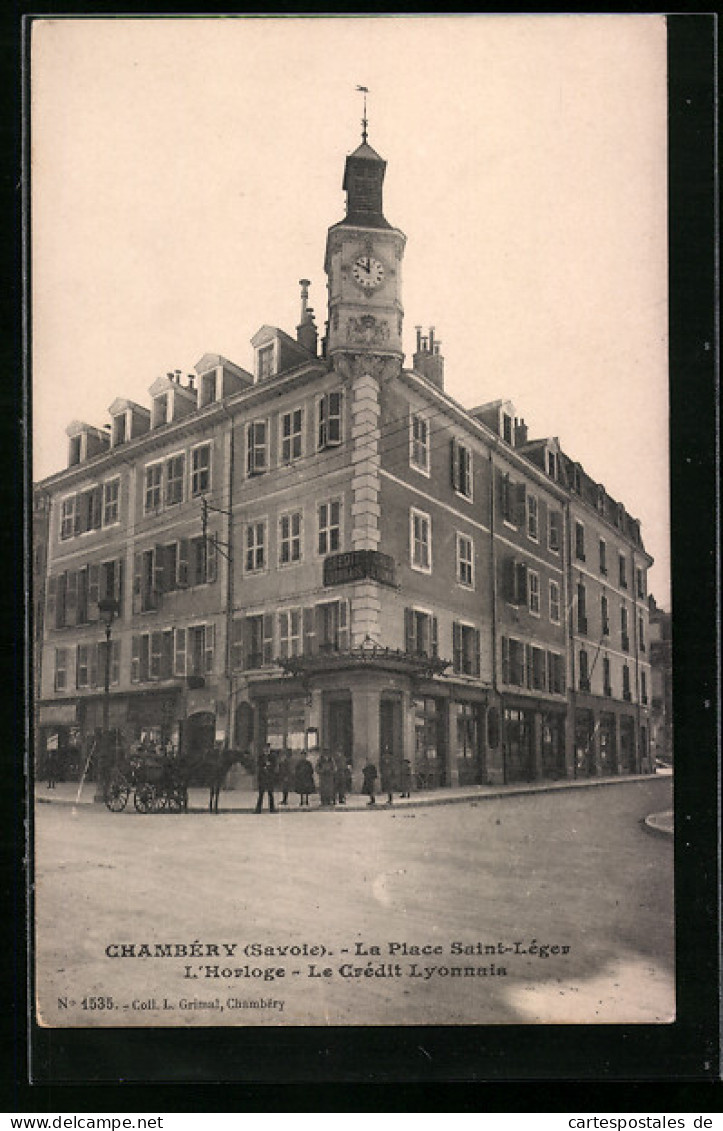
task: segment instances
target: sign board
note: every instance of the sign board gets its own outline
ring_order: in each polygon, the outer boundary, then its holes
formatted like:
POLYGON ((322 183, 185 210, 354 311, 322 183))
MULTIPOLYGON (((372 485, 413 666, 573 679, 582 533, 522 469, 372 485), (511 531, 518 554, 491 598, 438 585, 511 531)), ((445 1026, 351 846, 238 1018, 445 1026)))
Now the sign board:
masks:
POLYGON ((324 558, 323 581, 325 587, 367 579, 391 586, 395 586, 395 563, 392 557, 378 551, 365 549, 331 555, 324 558))
POLYGON ((71 725, 77 722, 77 704, 74 702, 59 702, 50 704, 44 704, 39 706, 38 726, 66 725, 71 725))

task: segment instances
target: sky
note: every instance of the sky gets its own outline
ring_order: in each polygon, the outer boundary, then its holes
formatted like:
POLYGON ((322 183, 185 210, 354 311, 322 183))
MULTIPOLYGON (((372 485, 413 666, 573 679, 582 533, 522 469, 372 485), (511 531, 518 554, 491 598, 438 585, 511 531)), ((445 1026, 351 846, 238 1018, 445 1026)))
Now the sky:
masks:
POLYGON ((445 357, 445 389, 467 409, 500 397, 511 400, 533 437, 558 436, 565 451, 641 521, 645 546, 655 558, 649 585, 659 604, 669 608, 666 61, 665 22, 662 16, 474 16, 42 19, 33 24, 31 54, 32 408, 33 478, 36 482, 66 466, 66 425, 75 418, 101 427, 117 395, 148 405, 150 384, 170 370, 188 371, 208 351, 252 369, 251 336, 266 322, 294 334, 299 315, 299 278, 311 279, 310 299, 322 327, 326 298, 323 261, 327 228, 344 216, 343 160, 360 142, 361 97, 355 86, 368 86, 369 142, 388 161, 384 192, 385 217, 408 236, 402 277, 407 365, 414 351, 415 325, 434 326, 445 357))

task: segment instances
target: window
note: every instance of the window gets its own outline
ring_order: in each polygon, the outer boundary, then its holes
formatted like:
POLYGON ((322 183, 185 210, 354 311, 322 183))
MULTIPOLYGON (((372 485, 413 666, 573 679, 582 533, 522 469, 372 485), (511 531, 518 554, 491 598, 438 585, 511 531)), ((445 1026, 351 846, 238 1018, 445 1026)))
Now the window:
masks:
POLYGON ((247 426, 247 475, 252 476, 262 474, 268 469, 268 449, 267 424, 265 420, 251 422, 247 426))
POLYGON ((548 475, 555 480, 557 477, 557 464, 556 453, 549 451, 547 453, 547 465, 548 475))
POLYGON ((627 563, 624 554, 619 554, 619 583, 621 588, 627 588, 627 563))
POLYGON ((637 595, 640 599, 645 597, 645 573, 643 569, 639 568, 636 571, 636 581, 637 595))
POLYGON ((61 510, 61 521, 60 536, 61 540, 66 540, 74 536, 75 530, 76 502, 76 495, 63 500, 61 510))
POLYGON ((301 650, 301 617, 300 610, 295 609, 280 612, 278 616, 279 630, 279 650, 281 659, 298 656, 301 650))
POLYGON ((165 501, 166 505, 174 505, 183 502, 183 489, 185 473, 185 456, 181 454, 169 458, 166 463, 166 478, 165 501))
POLYGON ((193 497, 200 495, 210 490, 211 482, 211 447, 209 443, 193 449, 191 456, 191 493, 193 497))
POLYGON ((438 655, 438 622, 436 617, 427 612, 408 607, 405 611, 405 649, 408 654, 429 657, 438 655))
POLYGON ((511 638, 502 637, 502 679, 504 683, 515 686, 526 686, 526 655, 524 643, 511 638))
POLYGON ((119 522, 119 501, 120 479, 116 478, 105 483, 103 487, 103 506, 102 525, 105 527, 119 522))
POLYGON ((578 633, 587 634, 588 626, 586 611, 586 589, 584 583, 580 582, 577 585, 577 619, 578 633))
POLYGON ((588 657, 587 652, 582 648, 579 653, 579 690, 589 692, 590 688, 588 657))
POLYGON ((630 669, 626 663, 622 670, 623 694, 623 699, 627 701, 631 700, 630 669))
POLYGON ((333 601, 316 606, 316 639, 317 649, 321 652, 342 652, 348 650, 349 642, 348 609, 346 601, 333 601))
POLYGON ((480 677, 480 631, 474 627, 454 621, 453 626, 453 669, 455 673, 475 677, 480 677))
POLYGON ((561 538, 561 516, 560 512, 550 510, 548 513, 548 547, 551 552, 559 553, 561 538))
POLYGON ((67 648, 55 648, 55 670, 54 685, 56 691, 67 690, 67 648))
POLYGON ((502 436, 506 443, 512 445, 512 417, 507 413, 502 412, 502 436))
POLYGON ((539 535, 538 530, 538 501, 536 496, 527 494, 527 533, 529 538, 537 542, 539 535))
POLYGON ((604 657, 602 662, 603 682, 603 687, 604 695, 608 697, 612 695, 611 680, 611 672, 610 661, 608 657, 604 657))
POLYGON ((341 544, 341 505, 339 500, 333 500, 319 505, 317 514, 318 520, 318 554, 323 555, 339 552, 341 544))
POLYGON ((472 454, 469 448, 452 438, 451 445, 451 461, 452 483, 454 490, 468 499, 472 499, 473 493, 472 458, 472 454))
POLYGON ((629 640, 628 617, 628 611, 625 606, 621 606, 620 614, 621 646, 624 651, 629 651, 630 642, 629 640))
POLYGON ((601 597, 601 626, 602 636, 610 636, 609 611, 608 598, 603 594, 601 597))
POLYGON ((89 646, 86 644, 78 644, 77 649, 76 676, 76 684, 77 688, 85 688, 90 685, 89 670, 89 646))
POLYGON ((560 587, 558 583, 551 580, 549 583, 549 597, 550 617, 551 623, 559 624, 561 619, 560 598, 560 587))
POLYGON ((601 539, 599 541, 599 570, 602 575, 607 575, 606 546, 605 540, 601 539))
POLYGON ((188 541, 189 553, 188 566, 189 582, 191 586, 214 582, 216 578, 216 542, 214 537, 208 536, 200 536, 188 541))
POLYGON ((69 466, 76 465, 81 462, 81 436, 75 436, 70 439, 69 450, 69 466))
POLYGON ((556 653, 548 652, 548 689, 551 694, 564 694, 565 690, 565 674, 563 657, 556 653))
POLYGON ((536 690, 545 690, 547 682, 546 662, 547 658, 545 650, 536 646, 532 646, 532 653, 531 676, 532 688, 536 690))
POLYGON ((289 463, 302 456, 302 432, 303 412, 300 408, 281 415, 281 459, 283 463, 289 463))
POLYGON ((341 444, 342 440, 342 392, 329 392, 321 397, 318 403, 318 446, 320 450, 341 444))
POLYGON ((577 494, 581 494, 581 468, 575 463, 572 468, 572 485, 573 489, 577 494))
POLYGON ((427 573, 431 572, 431 521, 428 515, 413 509, 410 512, 410 540, 411 562, 412 568, 427 573))
POLYGON ((578 560, 585 561, 585 535, 583 523, 577 522, 575 524, 575 555, 578 560))
POLYGON ((274 351, 274 343, 258 349, 258 380, 262 381, 267 379, 273 375, 274 351))
POLYGON ((199 677, 203 677, 213 671, 214 658, 215 628, 213 624, 193 626, 187 629, 186 652, 186 674, 199 677))
POLYGON ((418 414, 413 414, 411 418, 410 439, 410 465, 415 468, 427 474, 429 473, 429 424, 426 418, 418 414))
POLYGON ((457 580, 459 584, 469 588, 474 588, 474 547, 472 539, 465 535, 457 534, 457 580))
POLYGON ((154 398, 153 405, 153 426, 156 427, 166 424, 168 420, 168 395, 164 394, 154 398))
POLYGON ((644 618, 640 615, 638 618, 638 627, 639 647, 641 652, 646 652, 645 625, 644 618))
POLYGON ((539 617, 540 613, 540 595, 539 574, 529 569, 527 574, 528 580, 528 607, 531 614, 539 617))
POLYGON ((135 552, 134 558, 133 607, 133 612, 144 612, 157 608, 160 597, 160 587, 156 583, 158 579, 156 571, 157 564, 162 571, 162 563, 156 561, 156 553, 154 549, 150 549, 143 552, 135 552))
POLYGON ((217 390, 217 374, 215 369, 205 374, 201 377, 201 394, 199 407, 204 407, 216 400, 217 390))
POLYGON ((284 565, 300 561, 302 553, 302 542, 301 538, 302 526, 302 515, 299 511, 279 517, 279 564, 284 565))
POLYGON ((505 564, 506 577, 505 584, 506 600, 514 606, 527 606, 529 594, 528 590, 527 569, 526 563, 512 558, 507 558, 505 564))
POLYGON ((647 683, 647 676, 645 671, 641 671, 640 676, 641 703, 646 706, 648 702, 647 683))
POLYGON ((245 572, 257 572, 263 570, 266 564, 266 521, 247 524, 245 540, 245 572))
POLYGON ((148 514, 160 508, 161 502, 162 464, 156 464, 147 467, 145 474, 144 514, 148 514))

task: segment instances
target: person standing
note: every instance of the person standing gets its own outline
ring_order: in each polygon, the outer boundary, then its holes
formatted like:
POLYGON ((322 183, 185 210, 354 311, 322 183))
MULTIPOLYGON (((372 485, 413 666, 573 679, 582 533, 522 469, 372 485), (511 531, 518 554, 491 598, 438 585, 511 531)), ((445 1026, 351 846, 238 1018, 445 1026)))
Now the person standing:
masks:
POLYGON ((363 776, 362 793, 369 796, 370 799, 367 805, 374 806, 376 803, 376 783, 378 774, 377 769, 369 757, 362 771, 363 776))
POLYGON ((335 797, 335 769, 333 760, 328 751, 323 751, 319 759, 317 770, 319 781, 320 802, 323 807, 333 806, 335 797))
POLYGON ((260 813, 262 809, 264 793, 268 794, 269 812, 275 812, 274 790, 275 784, 275 765, 270 745, 266 744, 259 755, 257 763, 257 780, 258 796, 255 812, 260 813))
POLYGON ((278 769, 278 788, 282 793, 282 798, 279 805, 288 805, 288 798, 289 792, 292 787, 293 774, 293 770, 290 750, 284 749, 278 769))
POLYGON ((349 787, 349 770, 344 752, 339 749, 334 756, 334 787, 336 799, 339 804, 346 804, 346 797, 349 787))
POLYGON ((382 753, 381 760, 381 790, 387 794, 387 804, 393 805, 393 793, 397 786, 395 767, 390 748, 386 746, 382 753))
POLYGON ((294 775, 294 783, 295 789, 300 797, 300 806, 309 805, 309 795, 315 791, 314 773, 312 764, 308 757, 305 750, 296 764, 294 775))
POLYGON ((400 779, 401 793, 402 798, 411 796, 411 788, 412 776, 411 763, 409 759, 405 758, 402 763, 400 779))

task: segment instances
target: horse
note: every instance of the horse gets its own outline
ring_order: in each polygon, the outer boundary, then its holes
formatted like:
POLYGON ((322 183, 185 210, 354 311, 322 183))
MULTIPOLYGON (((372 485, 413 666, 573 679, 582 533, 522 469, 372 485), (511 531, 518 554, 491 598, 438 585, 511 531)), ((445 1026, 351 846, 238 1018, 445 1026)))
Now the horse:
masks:
POLYGON ((253 770, 253 757, 245 752, 221 746, 214 746, 196 757, 182 760, 178 766, 183 794, 183 811, 188 812, 188 786, 192 778, 200 777, 209 788, 209 813, 218 814, 220 794, 231 766, 240 762, 248 770, 253 770))

